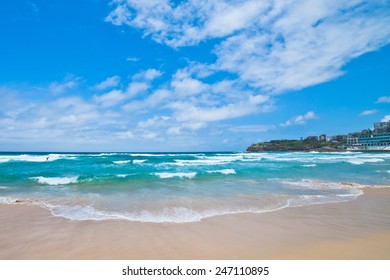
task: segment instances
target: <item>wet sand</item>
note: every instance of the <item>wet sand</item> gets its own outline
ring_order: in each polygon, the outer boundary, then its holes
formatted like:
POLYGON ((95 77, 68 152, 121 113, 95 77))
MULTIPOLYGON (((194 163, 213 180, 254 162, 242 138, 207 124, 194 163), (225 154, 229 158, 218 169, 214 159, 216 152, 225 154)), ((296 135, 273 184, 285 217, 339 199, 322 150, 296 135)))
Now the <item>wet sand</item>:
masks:
POLYGON ((37 206, 20 204, 12 205, 0 205, 0 259, 215 259, 385 259, 390 260, 390 189, 364 189, 365 194, 350 202, 315 205, 285 209, 263 214, 241 214, 220 216, 206 219, 195 223, 174 224, 164 223, 160 224, 132 222, 116 220, 106 221, 71 221, 63 218, 51 216, 48 211, 37 206))

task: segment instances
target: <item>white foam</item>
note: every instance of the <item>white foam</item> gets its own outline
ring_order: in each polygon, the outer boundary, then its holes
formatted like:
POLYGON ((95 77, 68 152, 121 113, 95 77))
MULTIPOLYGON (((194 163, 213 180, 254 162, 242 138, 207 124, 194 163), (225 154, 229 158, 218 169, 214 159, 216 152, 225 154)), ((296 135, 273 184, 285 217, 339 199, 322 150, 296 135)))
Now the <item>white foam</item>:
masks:
POLYGON ((362 165, 362 164, 370 162, 371 163, 379 162, 383 162, 384 160, 380 158, 360 158, 362 159, 357 158, 355 159, 348 159, 347 162, 348 162, 355 165, 362 165))
POLYGON ((147 161, 148 160, 133 160, 133 163, 136 164, 141 164, 147 161))
POLYGON ((170 156, 174 156, 176 155, 168 154, 155 154, 141 153, 137 154, 139 153, 135 154, 129 154, 134 157, 140 156, 138 157, 159 157, 170 156))
POLYGON ((123 165, 127 164, 131 162, 131 160, 125 160, 121 161, 113 161, 114 163, 119 165, 123 165))
POLYGON ((29 179, 33 179, 37 181, 39 182, 37 183, 48 185, 65 185, 75 183, 77 183, 78 179, 78 176, 70 177, 47 177, 39 176, 37 177, 32 177, 29 179))
POLYGON ((124 178, 132 175, 134 174, 117 174, 116 177, 120 178, 124 178))
POLYGON ((9 188, 8 187, 0 186, 0 190, 4 190, 9 188))
POLYGON ((210 165, 224 165, 235 161, 239 161, 243 159, 243 155, 236 155, 232 156, 197 156, 198 159, 190 160, 181 160, 175 159, 173 163, 165 163, 168 165, 189 166, 210 165))
POLYGON ((153 174, 163 179, 168 178, 172 178, 176 177, 183 178, 190 178, 190 179, 194 178, 197 174, 196 172, 182 172, 172 173, 166 172, 163 172, 159 173, 155 173, 153 174))
MULTIPOLYGON (((378 185, 374 184, 362 184, 351 182, 337 182, 325 181, 309 179, 304 179, 297 181, 293 181, 281 180, 282 183, 286 185, 305 188, 306 189, 353 189, 358 190, 366 188, 390 188, 389 184, 378 185)), ((280 179, 275 179, 278 180, 280 179)))
POLYGON ((137 222, 158 223, 183 223, 198 222, 206 218, 228 214, 251 213, 263 213, 282 209, 288 206, 287 203, 268 209, 253 209, 249 208, 245 210, 243 209, 232 210, 228 209, 212 209, 199 211, 183 207, 164 208, 157 211, 143 210, 135 212, 109 212, 95 209, 92 205, 84 206, 54 205, 43 203, 39 204, 50 211, 52 215, 61 217, 72 220, 125 220, 137 222))
POLYGON ((233 169, 225 169, 221 170, 217 170, 207 171, 207 173, 219 173, 227 175, 232 174, 236 174, 236 171, 233 169))
POLYGON ((317 167, 317 165, 315 164, 305 164, 301 166, 305 167, 317 167))
POLYGON ((0 196, 0 204, 15 204, 17 200, 16 198, 10 197, 6 197, 0 196))
POLYGON ((23 154, 21 155, 12 155, 0 156, 0 162, 16 161, 35 162, 50 162, 61 159, 72 159, 77 158, 73 155, 63 154, 57 154, 37 155, 33 155, 23 154))

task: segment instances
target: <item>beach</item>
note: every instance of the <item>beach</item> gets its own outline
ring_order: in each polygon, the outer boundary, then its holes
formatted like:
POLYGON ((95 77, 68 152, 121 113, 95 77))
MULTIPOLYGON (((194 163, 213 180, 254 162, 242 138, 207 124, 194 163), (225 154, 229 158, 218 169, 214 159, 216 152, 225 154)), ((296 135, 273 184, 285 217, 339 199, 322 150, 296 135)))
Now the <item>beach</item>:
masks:
POLYGON ((0 205, 0 259, 110 259, 286 259, 390 259, 390 189, 365 188, 364 194, 348 202, 329 203, 287 208, 266 213, 256 214, 230 214, 205 218, 198 222, 182 223, 161 223, 133 222, 124 220, 78 221, 53 216, 47 210, 35 205, 21 204, 0 205))

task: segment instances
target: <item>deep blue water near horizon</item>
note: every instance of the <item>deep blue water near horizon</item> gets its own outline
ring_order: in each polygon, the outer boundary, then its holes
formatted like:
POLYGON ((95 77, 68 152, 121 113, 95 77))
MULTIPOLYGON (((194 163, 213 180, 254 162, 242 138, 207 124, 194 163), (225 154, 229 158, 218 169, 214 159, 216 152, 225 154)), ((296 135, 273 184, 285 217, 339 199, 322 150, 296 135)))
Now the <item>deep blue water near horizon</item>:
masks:
POLYGON ((55 153, 35 152, 31 153, 3 152, 0 156, 0 203, 10 204, 19 202, 33 204, 46 208, 54 215, 75 220, 90 220, 121 219, 143 222, 194 222, 212 216, 234 213, 261 213, 284 208, 310 204, 348 201, 362 195, 365 187, 390 187, 390 154, 382 153, 369 154, 363 153, 236 153, 232 152, 148 153, 55 153))

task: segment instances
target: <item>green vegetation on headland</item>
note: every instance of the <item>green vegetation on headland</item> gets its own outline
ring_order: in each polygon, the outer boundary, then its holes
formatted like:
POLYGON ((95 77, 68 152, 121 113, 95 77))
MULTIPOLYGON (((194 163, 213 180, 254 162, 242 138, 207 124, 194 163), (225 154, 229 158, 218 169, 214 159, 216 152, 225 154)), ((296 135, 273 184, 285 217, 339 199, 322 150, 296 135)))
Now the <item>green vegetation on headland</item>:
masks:
POLYGON ((374 125, 374 129, 364 129, 360 132, 354 132, 343 135, 333 135, 327 138, 326 134, 322 134, 319 136, 309 136, 304 139, 298 140, 273 140, 269 142, 264 142, 253 144, 245 150, 248 152, 308 152, 312 151, 323 152, 350 151, 377 152, 390 152, 390 119, 389 121, 375 122, 374 125))
POLYGON ((345 144, 345 140, 337 141, 333 141, 331 142, 327 141, 323 141, 304 139, 306 140, 273 140, 269 142, 263 142, 252 145, 245 150, 248 152, 307 152, 311 151, 326 152, 332 152, 339 151, 341 146, 345 144))

